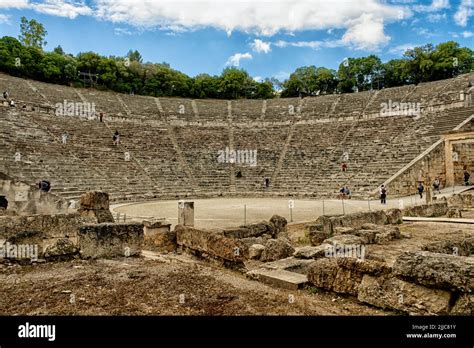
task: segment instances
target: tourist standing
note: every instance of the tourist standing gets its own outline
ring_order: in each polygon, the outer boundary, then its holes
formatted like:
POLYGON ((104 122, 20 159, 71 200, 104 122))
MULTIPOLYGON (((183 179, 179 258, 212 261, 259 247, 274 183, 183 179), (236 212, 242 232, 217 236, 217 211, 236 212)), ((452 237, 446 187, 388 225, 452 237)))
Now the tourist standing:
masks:
POLYGON ((386 188, 384 185, 381 185, 379 192, 380 194, 381 204, 386 204, 387 189, 386 188))

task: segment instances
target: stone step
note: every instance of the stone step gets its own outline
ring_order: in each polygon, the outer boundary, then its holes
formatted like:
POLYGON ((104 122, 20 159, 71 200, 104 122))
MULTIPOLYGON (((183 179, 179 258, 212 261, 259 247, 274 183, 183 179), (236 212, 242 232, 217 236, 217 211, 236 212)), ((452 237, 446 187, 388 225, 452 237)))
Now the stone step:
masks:
POLYGON ((247 276, 252 279, 257 280, 269 285, 290 290, 296 290, 302 287, 308 283, 308 280, 306 275, 301 274, 284 270, 271 270, 262 268, 260 269, 254 270, 247 272, 247 276))

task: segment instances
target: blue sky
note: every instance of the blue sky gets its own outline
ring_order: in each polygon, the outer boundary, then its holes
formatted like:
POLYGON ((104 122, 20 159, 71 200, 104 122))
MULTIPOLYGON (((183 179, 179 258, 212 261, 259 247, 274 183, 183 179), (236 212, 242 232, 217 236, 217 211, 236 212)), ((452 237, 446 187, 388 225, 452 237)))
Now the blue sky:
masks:
POLYGON ((454 40, 474 50, 474 0, 436 0, 430 1, 398 0, 233 0, 8 0, 0 0, 0 36, 8 35, 18 37, 20 17, 34 18, 44 24, 48 32, 46 50, 51 50, 60 44, 66 52, 75 54, 85 51, 94 51, 104 55, 124 56, 129 49, 138 49, 145 61, 169 63, 172 67, 192 76, 200 73, 219 74, 227 66, 232 65, 244 68, 255 78, 275 77, 283 80, 298 67, 308 65, 324 66, 335 69, 344 58, 377 54, 384 61, 401 56, 406 48, 429 43, 435 44, 450 40, 454 40))

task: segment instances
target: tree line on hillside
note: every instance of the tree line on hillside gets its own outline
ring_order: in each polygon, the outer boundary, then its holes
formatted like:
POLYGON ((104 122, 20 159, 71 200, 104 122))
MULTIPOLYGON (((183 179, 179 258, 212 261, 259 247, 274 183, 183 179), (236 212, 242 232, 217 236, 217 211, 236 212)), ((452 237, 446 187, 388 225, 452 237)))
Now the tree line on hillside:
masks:
POLYGON ((474 58, 472 50, 451 41, 434 46, 430 44, 407 50, 401 59, 395 59, 384 63, 375 55, 358 58, 348 58, 341 63, 337 72, 323 67, 309 66, 298 68, 282 83, 274 79, 257 82, 244 70, 229 66, 218 76, 203 74, 191 77, 170 67, 168 63, 159 63, 143 62, 140 52, 130 50, 125 57, 110 56, 106 57, 93 52, 81 52, 75 56, 64 52, 60 45, 50 52, 43 51, 47 32, 41 23, 21 17, 20 33, 19 39, 6 36, 0 39, 0 70, 15 76, 30 78, 51 83, 82 87, 93 86, 98 89, 160 97, 166 96, 177 97, 230 99, 246 98, 251 99, 273 98, 278 88, 282 97, 308 96, 329 93, 353 92, 390 87, 448 78, 474 70, 474 58))

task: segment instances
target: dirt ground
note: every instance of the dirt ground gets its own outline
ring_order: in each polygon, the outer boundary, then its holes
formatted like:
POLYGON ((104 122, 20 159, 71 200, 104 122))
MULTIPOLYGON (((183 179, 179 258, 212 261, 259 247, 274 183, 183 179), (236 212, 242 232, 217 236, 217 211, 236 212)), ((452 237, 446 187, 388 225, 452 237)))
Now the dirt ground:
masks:
MULTIPOLYGON (((76 260, 65 262, 24 265, 0 263, 0 311, 1 315, 395 315, 390 311, 385 311, 358 303, 354 297, 337 295, 313 288, 291 291, 274 288, 248 279, 242 274, 193 257, 187 254, 167 254, 136 258, 125 258, 110 260, 76 260)), ((474 236, 474 225, 443 223, 406 223, 400 226, 402 231, 410 233, 412 237, 394 241, 384 245, 369 245, 368 253, 374 257, 384 258, 390 263, 402 252, 408 250, 420 250, 422 245, 432 242, 462 236, 474 236)), ((300 245, 305 243, 303 224, 289 225, 289 233, 292 240, 300 245)))
POLYGON ((148 260, 141 258, 126 258, 122 259, 89 261, 77 260, 68 262, 41 264, 26 266, 0 266, 0 312, 4 315, 356 315, 371 315, 384 314, 382 311, 359 304, 355 299, 309 289, 291 291, 272 288, 260 283, 246 279, 244 275, 181 255, 179 262, 175 259, 169 262, 148 260))

